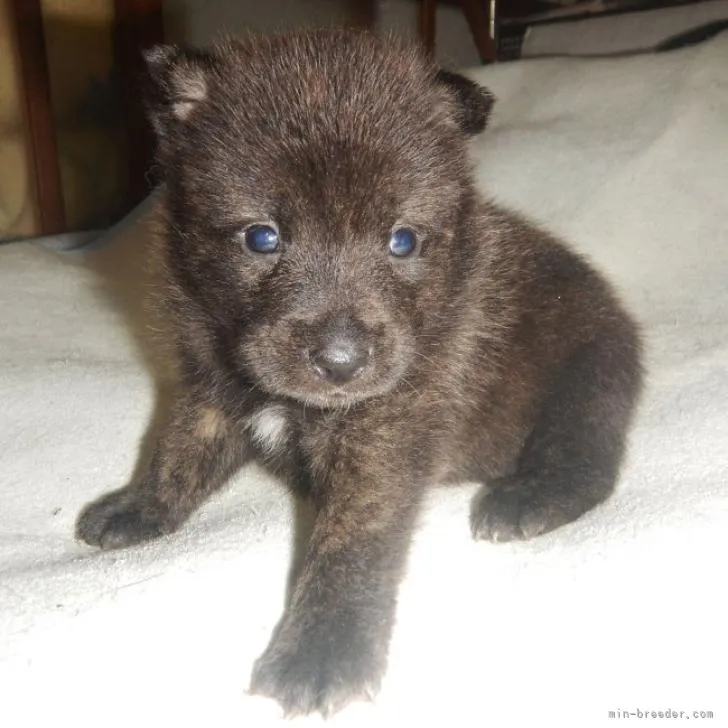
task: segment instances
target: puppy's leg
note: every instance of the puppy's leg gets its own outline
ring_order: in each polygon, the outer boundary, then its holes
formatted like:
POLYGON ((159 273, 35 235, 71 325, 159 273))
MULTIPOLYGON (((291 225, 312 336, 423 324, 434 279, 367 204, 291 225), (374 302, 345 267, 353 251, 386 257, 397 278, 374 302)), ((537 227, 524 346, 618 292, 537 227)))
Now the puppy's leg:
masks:
POLYGON ((624 449, 626 434, 640 387, 639 344, 630 324, 625 322, 625 326, 586 345, 576 353, 550 388, 537 422, 526 443, 513 474, 490 482, 487 489, 474 506, 471 523, 475 538, 499 541, 531 538, 572 521, 607 498, 613 490, 624 449))
POLYGON ((408 550, 419 492, 404 460, 384 457, 380 454, 375 465, 370 458, 355 459, 343 457, 332 467, 329 481, 321 498, 309 547, 291 601, 266 650, 256 663, 251 680, 251 691, 276 699, 289 715, 304 714, 317 710, 328 716, 353 699, 370 698, 377 692, 386 664, 386 656, 395 613, 396 593, 408 550))
POLYGON ((188 392, 175 406, 170 419, 158 442, 147 472, 141 481, 111 493, 88 505, 80 514, 76 529, 77 537, 86 542, 106 549, 125 547, 170 533, 177 529, 212 492, 221 486, 232 473, 246 459, 248 447, 245 434, 217 408, 188 392))

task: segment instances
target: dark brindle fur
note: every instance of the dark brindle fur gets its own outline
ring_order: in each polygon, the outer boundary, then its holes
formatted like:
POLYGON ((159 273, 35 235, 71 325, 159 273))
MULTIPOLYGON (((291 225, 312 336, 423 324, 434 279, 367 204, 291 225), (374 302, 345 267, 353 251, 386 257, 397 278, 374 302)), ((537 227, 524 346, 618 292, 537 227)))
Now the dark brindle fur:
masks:
POLYGON ((315 524, 290 603, 268 647, 253 670, 252 691, 276 698, 289 713, 335 710, 350 700, 375 693, 384 670, 397 593, 418 508, 426 488, 434 483, 477 479, 487 484, 470 517, 475 538, 495 541, 533 538, 572 521, 607 498, 615 484, 629 422, 640 386, 639 343, 635 328, 606 283, 584 261, 546 233, 478 196, 467 156, 467 137, 483 129, 493 100, 487 91, 456 75, 440 72, 407 45, 351 32, 324 31, 225 43, 208 52, 159 47, 150 53, 150 114, 158 135, 158 161, 165 178, 165 230, 158 240, 165 270, 161 296, 181 373, 178 400, 143 479, 86 507, 77 529, 84 541, 105 548, 123 547, 173 532, 245 462, 255 457, 311 498, 316 510, 315 524), (273 253, 252 252, 243 233, 250 224, 268 224, 279 232, 280 247, 273 253), (409 256, 393 257, 388 248, 391 231, 404 226, 416 232, 417 249, 409 256))

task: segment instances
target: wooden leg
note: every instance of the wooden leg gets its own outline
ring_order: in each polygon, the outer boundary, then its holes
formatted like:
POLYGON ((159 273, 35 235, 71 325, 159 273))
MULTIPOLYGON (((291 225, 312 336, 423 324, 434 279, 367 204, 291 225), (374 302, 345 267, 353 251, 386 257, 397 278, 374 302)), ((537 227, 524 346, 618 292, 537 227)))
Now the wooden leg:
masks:
POLYGON ((420 35, 421 41, 428 55, 435 55, 436 15, 437 0, 421 0, 420 9, 420 35))
POLYGON ((25 102, 25 116, 30 139, 40 226, 40 232, 45 235, 64 232, 66 224, 55 129, 53 118, 51 96, 41 4, 40 0, 14 0, 11 6, 13 10, 25 102))
POLYGON ((495 40, 494 25, 495 18, 492 16, 494 3, 489 0, 460 0, 461 7, 465 15, 475 42, 478 52, 483 63, 490 63, 497 60, 497 48, 495 40))

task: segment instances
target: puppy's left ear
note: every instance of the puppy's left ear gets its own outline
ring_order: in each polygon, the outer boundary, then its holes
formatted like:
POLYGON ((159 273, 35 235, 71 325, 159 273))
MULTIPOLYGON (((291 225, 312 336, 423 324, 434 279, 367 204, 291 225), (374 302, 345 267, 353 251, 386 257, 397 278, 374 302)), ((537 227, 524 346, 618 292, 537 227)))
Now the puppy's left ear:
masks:
POLYGON ((436 83, 444 87, 454 102, 455 114, 455 120, 461 131, 470 136, 480 133, 485 129, 492 108, 495 102, 495 97, 489 90, 458 74, 444 70, 439 70, 436 75, 436 83))

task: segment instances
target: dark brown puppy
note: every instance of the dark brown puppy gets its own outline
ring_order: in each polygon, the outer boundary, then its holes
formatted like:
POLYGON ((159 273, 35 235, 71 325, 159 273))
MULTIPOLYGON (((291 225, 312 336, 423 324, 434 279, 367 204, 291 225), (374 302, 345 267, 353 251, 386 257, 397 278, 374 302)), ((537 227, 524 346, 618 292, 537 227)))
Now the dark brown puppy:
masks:
POLYGON ((586 263, 544 232, 482 200, 475 191, 466 149, 468 136, 483 129, 493 99, 486 91, 456 75, 438 72, 413 49, 390 40, 342 31, 325 31, 228 43, 207 52, 159 47, 148 56, 152 82, 149 106, 159 139, 158 159, 166 182, 166 232, 159 239, 165 270, 163 297, 181 371, 177 405, 144 479, 87 507, 79 519, 78 534, 86 542, 106 548, 124 547, 172 532, 245 461, 255 457, 313 499, 318 515, 290 606, 253 673, 252 690, 276 698, 289 713, 328 712, 376 691, 385 666, 397 592, 418 507, 427 486, 449 480, 480 479, 488 486, 471 514, 475 537, 495 541, 530 538, 570 522, 606 498, 613 489, 640 381, 639 346, 635 328, 604 281, 586 263))

